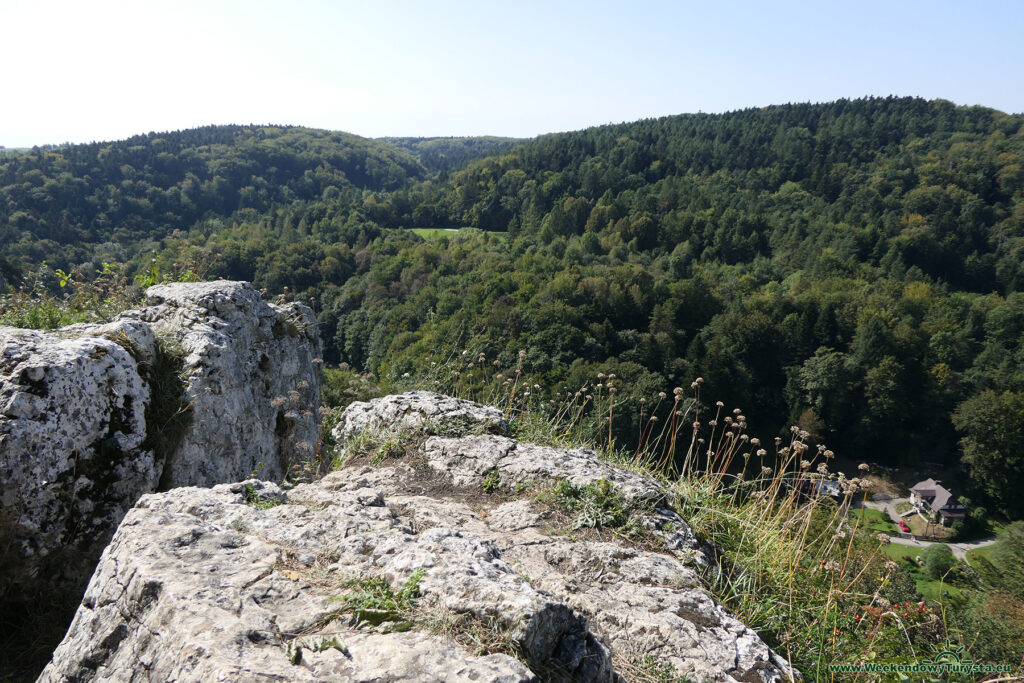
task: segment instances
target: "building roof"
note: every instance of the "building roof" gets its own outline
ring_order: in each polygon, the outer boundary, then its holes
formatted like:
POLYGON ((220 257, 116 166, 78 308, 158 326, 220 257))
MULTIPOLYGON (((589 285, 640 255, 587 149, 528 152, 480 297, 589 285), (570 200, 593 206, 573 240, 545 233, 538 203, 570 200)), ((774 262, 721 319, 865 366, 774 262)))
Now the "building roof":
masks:
POLYGON ((936 487, 939 486, 938 482, 931 478, 929 478, 913 486, 910 490, 924 495, 933 495, 936 487))
POLYGON ((958 502, 954 494, 944 487, 936 480, 930 478, 915 485, 911 490, 923 497, 933 497, 929 504, 932 509, 939 510, 947 505, 954 505, 958 502))
POLYGON ((942 486, 938 485, 936 487, 935 499, 931 503, 932 508, 938 510, 948 505, 953 505, 957 503, 956 496, 942 486))

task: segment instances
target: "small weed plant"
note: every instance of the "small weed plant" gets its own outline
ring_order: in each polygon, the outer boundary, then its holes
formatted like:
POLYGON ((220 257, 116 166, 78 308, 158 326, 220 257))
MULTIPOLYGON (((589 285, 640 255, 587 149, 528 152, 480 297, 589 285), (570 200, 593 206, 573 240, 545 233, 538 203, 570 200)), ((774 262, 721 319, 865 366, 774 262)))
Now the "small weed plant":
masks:
POLYGON ((603 478, 594 483, 582 485, 566 480, 559 482, 553 492, 555 502, 566 512, 573 515, 572 530, 577 530, 585 527, 599 529, 609 527, 613 528, 623 526, 629 518, 629 510, 611 482, 603 478))
POLYGON ((357 625, 366 624, 376 626, 389 622, 393 625, 392 630, 404 630, 412 627, 412 613, 419 596, 419 585, 425 573, 424 569, 416 569, 397 591, 393 589, 389 581, 382 577, 366 577, 349 581, 348 586, 354 592, 334 599, 343 603, 345 610, 352 613, 357 625))
POLYGON ((493 469, 485 476, 481 483, 482 488, 485 493, 491 494, 501 490, 501 480, 499 471, 497 469, 493 469))
POLYGON ((252 485, 246 484, 243 490, 243 500, 245 504, 260 510, 264 510, 271 509, 279 505, 283 502, 276 497, 264 496, 252 485))

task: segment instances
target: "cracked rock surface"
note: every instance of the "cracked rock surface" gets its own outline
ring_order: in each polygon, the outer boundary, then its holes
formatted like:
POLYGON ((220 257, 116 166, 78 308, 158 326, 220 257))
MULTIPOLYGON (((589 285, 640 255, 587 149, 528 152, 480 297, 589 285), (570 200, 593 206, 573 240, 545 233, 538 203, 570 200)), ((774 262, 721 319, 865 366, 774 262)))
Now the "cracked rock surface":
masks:
MULTIPOLYGON (((364 453, 348 453, 345 466, 315 482, 286 489, 254 480, 207 489, 185 488, 143 497, 125 519, 103 556, 70 629, 41 681, 97 680, 492 681, 641 681, 653 662, 693 681, 779 682, 800 676, 754 633, 717 604, 702 584, 702 546, 673 509, 669 494, 654 480, 609 466, 589 451, 548 448, 487 434, 418 438, 403 453, 380 459, 364 453), (544 494, 564 479, 579 485, 608 481, 636 519, 635 536, 579 527, 544 494), (358 592, 354 579, 380 579, 396 594, 418 579, 416 604, 378 624, 359 619, 349 601, 334 599, 358 592)), ((352 415, 382 414, 370 404, 353 404, 352 415)))
POLYGON ((588 633, 586 620, 560 602, 534 589, 501 558, 491 542, 453 528, 437 528, 415 535, 404 520, 387 507, 379 491, 361 488, 320 497, 331 502, 310 502, 321 490, 319 485, 300 486, 289 493, 256 481, 210 489, 186 488, 143 497, 125 519, 103 556, 68 634, 39 680, 179 680, 400 681, 533 681, 533 676, 523 663, 505 653, 471 655, 453 639, 421 629, 399 633, 357 628, 335 598, 346 593, 348 582, 361 577, 382 577, 397 588, 421 569, 420 602, 425 614, 454 614, 498 623, 509 632, 508 638, 532 657, 578 672, 581 680, 612 681, 607 650, 588 633), (344 648, 305 649, 299 662, 288 655, 288 643, 336 636, 344 648), (281 502, 268 510, 246 503, 247 491, 263 500, 281 502))

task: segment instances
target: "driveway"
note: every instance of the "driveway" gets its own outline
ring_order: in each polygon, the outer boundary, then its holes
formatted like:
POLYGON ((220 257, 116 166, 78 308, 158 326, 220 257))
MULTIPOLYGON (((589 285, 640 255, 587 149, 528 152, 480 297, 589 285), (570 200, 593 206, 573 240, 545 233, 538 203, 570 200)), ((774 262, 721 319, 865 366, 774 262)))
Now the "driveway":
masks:
MULTIPOLYGON (((929 545, 938 543, 949 546, 955 556, 960 559, 966 560, 966 553, 971 550, 992 545, 997 541, 995 536, 979 540, 967 542, 948 543, 928 541, 921 541, 914 538, 904 538, 891 534, 891 542, 896 545, 916 547, 922 550, 929 545)), ((873 501, 867 500, 863 501, 863 507, 880 510, 888 514, 895 524, 900 518, 896 510, 897 503, 909 503, 909 498, 894 498, 887 501, 873 501)))
POLYGON ((898 503, 910 503, 909 498, 903 497, 901 498, 894 498, 884 501, 878 501, 864 500, 862 504, 865 508, 880 510, 887 513, 893 521, 899 521, 899 516, 895 509, 898 503))

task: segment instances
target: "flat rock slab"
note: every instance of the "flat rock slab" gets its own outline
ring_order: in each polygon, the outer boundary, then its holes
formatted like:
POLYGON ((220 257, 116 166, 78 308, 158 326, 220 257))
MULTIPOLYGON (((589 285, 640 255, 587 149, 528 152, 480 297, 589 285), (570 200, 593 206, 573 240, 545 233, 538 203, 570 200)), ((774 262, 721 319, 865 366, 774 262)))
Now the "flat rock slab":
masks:
MULTIPOLYGON (((790 668, 785 659, 770 649, 760 637, 715 601, 703 586, 701 547, 684 521, 670 510, 647 511, 648 518, 676 523, 670 532, 651 523, 650 532, 665 549, 659 553, 610 534, 591 540, 576 539, 556 513, 529 497, 516 497, 514 489, 481 498, 479 484, 436 497, 421 492, 422 468, 401 462, 382 467, 358 466, 331 473, 313 487, 299 487, 288 495, 323 502, 322 497, 357 491, 371 485, 412 529, 423 534, 433 529, 456 528, 492 542, 504 560, 521 576, 528 577, 531 585, 586 617, 591 632, 611 649, 614 670, 628 680, 650 660, 672 666, 678 675, 701 681, 787 681, 790 668)), ((530 493, 555 480, 542 479, 532 467, 530 493)), ((494 437, 468 437, 486 440, 494 437)))

